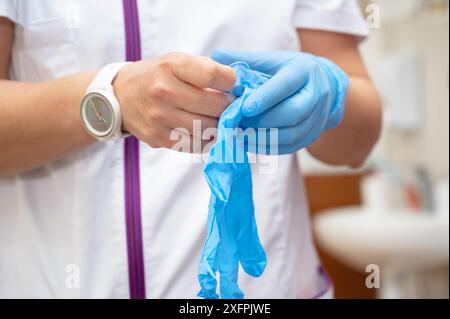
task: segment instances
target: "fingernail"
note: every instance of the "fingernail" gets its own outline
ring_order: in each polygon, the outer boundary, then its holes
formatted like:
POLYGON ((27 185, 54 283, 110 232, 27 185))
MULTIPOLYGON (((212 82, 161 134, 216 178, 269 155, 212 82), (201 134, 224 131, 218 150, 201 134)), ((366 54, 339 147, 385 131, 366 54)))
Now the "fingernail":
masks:
POLYGON ((236 100, 236 97, 234 95, 227 93, 226 96, 230 104, 236 100))
POLYGON ((244 116, 245 115, 251 116, 256 109, 256 105, 253 103, 245 103, 243 109, 244 116))

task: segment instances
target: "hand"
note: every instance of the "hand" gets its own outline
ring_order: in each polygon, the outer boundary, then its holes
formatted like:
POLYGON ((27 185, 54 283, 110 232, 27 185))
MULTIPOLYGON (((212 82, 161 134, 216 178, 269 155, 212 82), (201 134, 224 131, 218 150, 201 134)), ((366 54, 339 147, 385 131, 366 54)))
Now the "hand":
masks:
MULTIPOLYGON (((152 147, 157 148, 161 147, 170 148, 178 142, 170 139, 170 135, 173 129, 181 128, 188 129, 190 145, 194 145, 193 139, 201 139, 203 135, 193 131, 193 120, 201 120, 202 130, 217 127, 218 118, 227 106, 232 102, 232 98, 224 92, 232 89, 237 78, 233 69, 215 62, 209 58, 178 53, 171 53, 156 59, 139 61, 125 66, 118 74, 113 84, 115 93, 121 107, 123 122, 123 130, 132 134, 152 147)), ((202 141, 203 145, 207 143, 208 141, 202 141)))
POLYGON ((248 97, 243 106, 243 113, 245 117, 240 126, 246 128, 278 128, 278 145, 258 145, 259 151, 264 148, 263 152, 268 154, 268 147, 278 147, 278 155, 287 154, 295 152, 310 145, 316 141, 324 130, 335 128, 342 120, 344 112, 344 105, 349 83, 347 75, 338 67, 328 60, 305 53, 284 51, 264 52, 237 52, 226 50, 216 50, 212 57, 215 61, 227 65, 240 61, 247 62, 252 69, 272 76, 273 77, 257 89, 248 97))

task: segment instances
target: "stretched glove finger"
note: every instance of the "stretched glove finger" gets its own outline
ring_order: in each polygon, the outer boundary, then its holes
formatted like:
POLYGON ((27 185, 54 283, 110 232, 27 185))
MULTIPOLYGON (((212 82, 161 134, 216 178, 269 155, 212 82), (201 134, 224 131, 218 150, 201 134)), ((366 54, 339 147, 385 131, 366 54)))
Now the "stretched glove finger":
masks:
MULTIPOLYGON (((256 222, 254 214, 254 207, 252 197, 252 184, 251 175, 249 174, 240 174, 238 182, 234 184, 233 198, 240 208, 231 211, 237 229, 235 234, 238 250, 239 260, 245 272, 252 276, 257 277, 262 274, 266 266, 267 260, 266 255, 258 235, 256 222), (246 187, 242 185, 250 185, 246 187)), ((248 167, 243 169, 245 172, 250 172, 249 164, 241 164, 242 166, 246 165, 248 167)))

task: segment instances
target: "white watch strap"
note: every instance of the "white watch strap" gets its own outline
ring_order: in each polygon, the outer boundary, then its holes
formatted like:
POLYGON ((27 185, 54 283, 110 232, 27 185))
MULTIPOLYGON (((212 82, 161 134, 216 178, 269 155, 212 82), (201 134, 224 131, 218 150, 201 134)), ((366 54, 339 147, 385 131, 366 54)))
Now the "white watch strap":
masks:
POLYGON ((122 121, 119 102, 117 100, 114 94, 112 83, 114 79, 121 69, 123 67, 132 62, 123 62, 117 63, 109 64, 105 66, 99 71, 94 79, 91 83, 85 94, 96 93, 103 95, 109 102, 113 108, 115 113, 115 122, 112 131, 106 136, 98 136, 90 132, 92 134, 99 140, 104 141, 119 139, 128 135, 129 134, 124 135, 121 130, 122 121))
POLYGON ((119 63, 114 63, 107 65, 100 70, 88 88, 88 92, 94 90, 104 90, 112 85, 112 83, 114 79, 122 67, 128 64, 130 64, 130 62, 121 62, 119 63))

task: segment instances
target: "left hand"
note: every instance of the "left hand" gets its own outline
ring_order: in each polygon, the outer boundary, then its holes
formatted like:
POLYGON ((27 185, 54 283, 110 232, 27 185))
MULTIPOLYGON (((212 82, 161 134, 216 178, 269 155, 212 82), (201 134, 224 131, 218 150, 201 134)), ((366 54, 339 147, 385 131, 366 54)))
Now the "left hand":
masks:
POLYGON ((265 148, 261 152, 267 154, 269 147, 277 146, 279 155, 293 153, 314 143, 320 136, 323 131, 337 127, 343 119, 345 100, 349 85, 349 78, 340 68, 330 61, 307 53, 284 51, 262 52, 238 52, 226 50, 216 50, 211 57, 217 62, 228 65, 238 61, 246 62, 252 69, 273 76, 269 80, 251 94, 244 103, 243 108, 244 119, 241 123, 242 128, 278 128, 278 145, 258 145, 258 149, 265 148))

